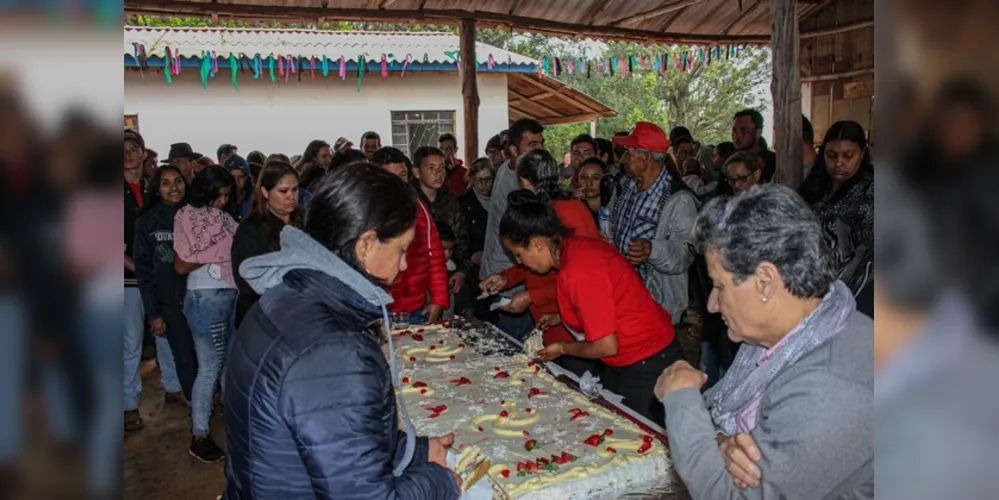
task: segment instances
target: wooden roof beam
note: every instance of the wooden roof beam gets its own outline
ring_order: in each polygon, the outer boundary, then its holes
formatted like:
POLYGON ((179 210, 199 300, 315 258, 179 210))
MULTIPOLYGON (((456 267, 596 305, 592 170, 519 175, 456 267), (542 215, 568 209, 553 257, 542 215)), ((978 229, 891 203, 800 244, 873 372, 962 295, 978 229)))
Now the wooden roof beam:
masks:
POLYGON ((803 21, 819 13, 837 0, 824 0, 809 11, 803 12, 799 16, 799 22, 803 21))
POLYGON ((728 36, 729 34, 738 24, 749 16, 754 15, 755 11, 759 9, 764 4, 764 0, 756 0, 756 2, 730 23, 722 30, 721 34, 728 36))
POLYGON ((273 19, 297 19, 311 21, 322 15, 328 19, 384 22, 388 21, 418 23, 457 24, 460 19, 474 17, 480 26, 511 26, 518 30, 574 38, 589 37, 610 40, 634 41, 641 43, 679 43, 700 44, 723 43, 768 44, 770 40, 769 36, 761 35, 735 36, 670 33, 605 25, 590 25, 516 16, 493 12, 450 10, 403 10, 353 9, 290 6, 211 3, 179 0, 126 0, 124 10, 128 14, 210 16, 212 12, 238 19, 254 18, 273 19))
POLYGON ((874 18, 860 21, 835 27, 819 29, 800 33, 800 38, 805 39, 848 32, 875 26, 874 25, 874 18))
MULTIPOLYGON (((590 112, 599 112, 600 110, 596 108, 589 103, 578 100, 571 97, 565 93, 561 92, 555 92, 554 97, 574 106, 590 112)), ((543 91, 555 90, 551 87, 547 86, 535 80, 533 77, 525 75, 521 80, 527 82, 543 91)))
POLYGON ((619 19, 608 24, 611 26, 620 26, 640 22, 648 19, 662 16, 691 6, 705 0, 681 0, 681 1, 644 12, 619 19))

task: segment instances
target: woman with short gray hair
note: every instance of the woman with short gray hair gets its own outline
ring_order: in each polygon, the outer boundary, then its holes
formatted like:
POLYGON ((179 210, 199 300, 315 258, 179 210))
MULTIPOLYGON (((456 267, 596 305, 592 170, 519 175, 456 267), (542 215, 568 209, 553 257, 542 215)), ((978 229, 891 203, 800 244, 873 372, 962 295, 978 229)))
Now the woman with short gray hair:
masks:
POLYGON ((677 470, 695 498, 719 499, 744 498, 748 489, 758 489, 754 499, 799 498, 803 499, 874 498, 872 423, 873 377, 872 357, 873 321, 856 310, 853 295, 844 283, 835 279, 831 251, 824 239, 819 220, 799 196, 784 185, 767 184, 752 188, 734 197, 714 200, 702 211, 695 226, 694 241, 705 256, 713 285, 708 310, 722 314, 732 340, 744 343, 724 378, 702 396, 699 390, 708 377, 685 362, 679 362, 662 372, 655 393, 664 404, 672 456, 677 470))

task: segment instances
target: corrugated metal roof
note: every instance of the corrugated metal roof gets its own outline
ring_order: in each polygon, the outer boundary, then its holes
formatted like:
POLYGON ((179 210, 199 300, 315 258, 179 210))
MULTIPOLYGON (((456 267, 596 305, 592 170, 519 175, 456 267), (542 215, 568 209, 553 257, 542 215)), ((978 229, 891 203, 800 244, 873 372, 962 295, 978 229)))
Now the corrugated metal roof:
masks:
MULTIPOLYGON (((459 50, 459 37, 453 34, 430 32, 343 32, 316 30, 231 29, 215 28, 165 28, 125 27, 123 52, 127 55, 135 55, 137 43, 145 48, 147 56, 162 56, 166 47, 177 50, 182 57, 199 57, 206 51, 213 51, 220 57, 246 55, 308 57, 355 60, 362 56, 369 60, 380 60, 382 55, 387 55, 389 62, 403 63, 409 56, 412 63, 453 63, 455 52, 459 50)), ((489 64, 491 58, 494 63, 528 66, 538 65, 536 60, 483 43, 476 43, 476 57, 478 64, 489 64)))

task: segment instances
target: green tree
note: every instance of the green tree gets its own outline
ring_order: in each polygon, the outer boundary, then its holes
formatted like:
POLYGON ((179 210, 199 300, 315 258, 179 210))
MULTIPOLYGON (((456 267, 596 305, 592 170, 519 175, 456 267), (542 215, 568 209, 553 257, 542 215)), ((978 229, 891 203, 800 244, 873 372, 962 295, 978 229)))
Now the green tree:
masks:
MULTIPOLYGON (((714 62, 710 65, 697 63, 692 70, 682 72, 671 66, 664 76, 652 71, 633 73, 623 78, 618 75, 598 77, 594 71, 590 77, 581 74, 563 75, 559 77, 561 81, 618 111, 618 117, 597 120, 597 132, 599 137, 610 137, 616 131, 629 130, 636 121, 648 121, 658 124, 667 130, 674 126, 683 125, 689 128, 696 139, 708 145, 729 139, 732 117, 740 109, 754 107, 761 110, 765 109, 764 95, 760 91, 762 85, 770 80, 770 54, 768 49, 743 49, 738 58, 714 62)), ((653 56, 665 53, 676 54, 692 49, 687 47, 639 46, 634 44, 612 43, 602 53, 602 57, 653 56)), ((549 141, 549 147, 556 153, 566 150, 568 146, 549 141)), ((548 136, 561 138, 564 134, 552 130, 548 136)), ((570 126, 572 132, 578 133, 579 127, 570 126)))

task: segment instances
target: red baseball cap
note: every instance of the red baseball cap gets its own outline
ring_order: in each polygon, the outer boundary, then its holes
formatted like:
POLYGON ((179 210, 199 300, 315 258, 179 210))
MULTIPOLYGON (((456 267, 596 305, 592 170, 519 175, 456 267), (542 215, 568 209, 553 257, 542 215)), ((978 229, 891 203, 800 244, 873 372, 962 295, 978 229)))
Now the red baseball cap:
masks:
POLYGON ((620 146, 637 148, 659 153, 667 153, 671 145, 671 141, 667 137, 664 131, 658 126, 652 123, 646 122, 637 122, 631 132, 626 136, 613 138, 613 142, 620 146))

